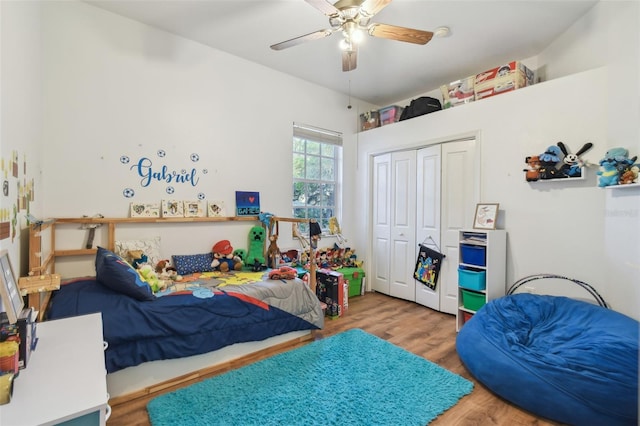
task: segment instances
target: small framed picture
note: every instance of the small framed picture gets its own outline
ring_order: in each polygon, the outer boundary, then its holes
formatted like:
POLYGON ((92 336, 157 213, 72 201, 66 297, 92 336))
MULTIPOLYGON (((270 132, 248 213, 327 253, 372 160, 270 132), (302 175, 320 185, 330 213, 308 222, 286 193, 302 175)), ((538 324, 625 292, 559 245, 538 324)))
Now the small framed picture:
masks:
POLYGON ((498 203, 480 203, 482 204, 477 204, 476 208, 473 229, 486 229, 491 230, 496 228, 496 223, 499 205, 498 203))
POLYGON ((183 201, 184 213, 184 217, 204 217, 204 210, 201 202, 196 200, 192 201, 183 201))
POLYGON ((156 203, 157 204, 134 203, 130 203, 130 217, 134 218, 137 217, 160 217, 160 205, 156 203))
POLYGON ((184 205, 183 201, 173 200, 162 200, 162 217, 184 217, 184 205))
POLYGON ((220 200, 218 201, 212 201, 208 202, 208 208, 207 212, 209 217, 222 217, 226 216, 226 212, 225 205, 224 201, 220 200))
POLYGON ((16 323, 17 319, 21 312, 24 306, 24 302, 19 290, 15 274, 11 264, 7 250, 2 250, 0 253, 0 298, 3 302, 4 310, 6 313, 10 324, 16 323))

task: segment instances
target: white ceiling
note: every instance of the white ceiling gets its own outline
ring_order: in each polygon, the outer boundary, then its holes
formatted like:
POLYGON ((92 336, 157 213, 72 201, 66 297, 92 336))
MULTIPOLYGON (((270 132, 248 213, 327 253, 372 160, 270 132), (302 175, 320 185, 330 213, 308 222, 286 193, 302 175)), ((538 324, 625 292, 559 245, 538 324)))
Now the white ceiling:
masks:
POLYGON ((359 49, 357 70, 342 72, 341 52, 338 47, 339 33, 280 51, 269 49, 270 45, 315 31, 330 28, 327 17, 303 0, 84 0, 90 4, 265 66, 343 93, 379 106, 384 106, 436 89, 442 84, 492 68, 504 62, 536 56, 594 5, 599 0, 506 0, 502 1, 480 0, 473 1, 451 0, 395 0, 375 16, 371 21, 430 31, 442 26, 450 27, 451 34, 444 38, 434 38, 424 46, 368 36, 359 49))

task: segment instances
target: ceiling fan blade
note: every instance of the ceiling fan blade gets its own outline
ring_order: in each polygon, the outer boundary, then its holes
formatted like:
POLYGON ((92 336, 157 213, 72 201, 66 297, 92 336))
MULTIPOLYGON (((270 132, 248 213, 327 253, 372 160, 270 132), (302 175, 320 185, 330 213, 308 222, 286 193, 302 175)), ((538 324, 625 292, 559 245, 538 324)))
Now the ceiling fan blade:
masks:
POLYGON ((334 31, 327 29, 321 30, 301 36, 275 44, 270 46, 271 49, 276 50, 281 50, 304 43, 305 42, 320 39, 331 35, 334 31))
POLYGON ((357 63, 357 50, 352 50, 343 51, 342 56, 342 71, 347 72, 356 69, 357 63))
POLYGON ((379 23, 375 23, 370 26, 368 31, 371 36, 418 44, 422 44, 423 45, 429 42, 433 36, 433 32, 414 29, 379 23))
POLYGON ((360 5, 360 10, 369 17, 373 16, 379 12, 391 2, 391 0, 366 0, 360 5))
POLYGON ((304 0, 309 4, 327 16, 330 17, 338 16, 340 14, 340 10, 326 0, 304 0))

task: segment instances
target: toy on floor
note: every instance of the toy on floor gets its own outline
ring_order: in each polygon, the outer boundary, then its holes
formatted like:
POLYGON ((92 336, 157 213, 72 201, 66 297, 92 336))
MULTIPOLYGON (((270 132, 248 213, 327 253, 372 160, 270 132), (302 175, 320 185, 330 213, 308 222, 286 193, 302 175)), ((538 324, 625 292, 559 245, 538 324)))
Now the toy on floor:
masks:
POLYGON ((266 265, 264 255, 265 233, 265 228, 256 225, 251 228, 249 232, 249 246, 246 263, 255 272, 262 270, 266 265))
POLYGON ((214 258, 210 266, 215 270, 218 270, 222 272, 227 272, 231 270, 235 270, 238 271, 242 269, 243 263, 240 258, 233 255, 233 248, 229 240, 221 240, 212 246, 212 251, 214 258))
POLYGON ((560 167, 559 172, 562 175, 569 177, 581 177, 581 170, 585 163, 579 156, 584 153, 593 147, 593 144, 589 142, 584 144, 575 154, 570 153, 566 146, 561 142, 556 143, 565 156, 563 160, 563 165, 560 167))

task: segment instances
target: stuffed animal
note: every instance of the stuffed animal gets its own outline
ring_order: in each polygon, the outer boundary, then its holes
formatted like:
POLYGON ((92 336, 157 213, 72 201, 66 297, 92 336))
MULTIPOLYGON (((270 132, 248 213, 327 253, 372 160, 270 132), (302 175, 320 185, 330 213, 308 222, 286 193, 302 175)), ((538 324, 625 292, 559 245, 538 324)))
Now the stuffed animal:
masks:
POLYGON ((241 270, 243 265, 243 264, 239 257, 235 257, 233 254, 233 248, 229 240, 221 240, 215 244, 212 248, 214 258, 210 266, 215 270, 219 270, 223 272, 227 272, 230 270, 241 270))
POLYGON ((555 145, 552 145, 543 153, 539 155, 540 164, 539 175, 540 179, 555 179, 561 177, 565 177, 560 174, 557 169, 557 165, 560 161, 560 157, 561 151, 559 147, 555 145))
POLYGON ((613 148, 607 151, 604 158, 600 162, 600 170, 596 173, 598 176, 598 186, 603 187, 615 185, 619 184, 620 170, 619 165, 629 161, 628 155, 628 150, 624 148, 619 147, 617 148, 613 148))
POLYGON ((130 263, 135 269, 139 269, 143 265, 148 264, 148 258, 142 250, 130 250, 127 252, 127 256, 130 263))
POLYGON ((249 247, 246 262, 255 272, 262 270, 265 266, 264 248, 265 240, 265 228, 256 225, 251 228, 249 232, 249 247))
POLYGON ((247 256, 247 251, 246 249, 238 248, 240 249, 235 249, 233 252, 234 257, 237 257, 242 263, 243 265, 243 267, 246 262, 247 256))
POLYGON ((581 177, 581 170, 585 163, 579 156, 584 153, 593 147, 593 143, 585 143, 579 151, 574 154, 570 153, 566 146, 561 142, 556 143, 565 156, 563 160, 563 164, 560 168, 559 172, 563 175, 569 177, 581 177))
POLYGON ((635 183, 637 181, 640 168, 637 166, 633 166, 627 170, 620 176, 619 183, 620 184, 622 185, 635 183))
POLYGON ((159 279, 164 280, 179 281, 183 280, 181 275, 177 274, 177 269, 171 265, 169 259, 165 259, 159 261, 156 266, 155 270, 157 275, 159 279))
POLYGON ((273 234, 268 237, 270 242, 267 251, 267 267, 275 269, 279 267, 278 262, 279 264, 279 257, 281 257, 281 252, 277 245, 277 240, 278 236, 277 234, 273 234))
POLYGON ((138 270, 138 272, 142 279, 149 284, 154 294, 155 293, 166 288, 166 283, 162 280, 159 279, 152 266, 147 264, 141 266, 138 270))
POLYGON ((539 172, 541 166, 539 156, 529 156, 524 159, 528 167, 522 171, 526 172, 525 177, 527 182, 537 181, 540 179, 539 172))

